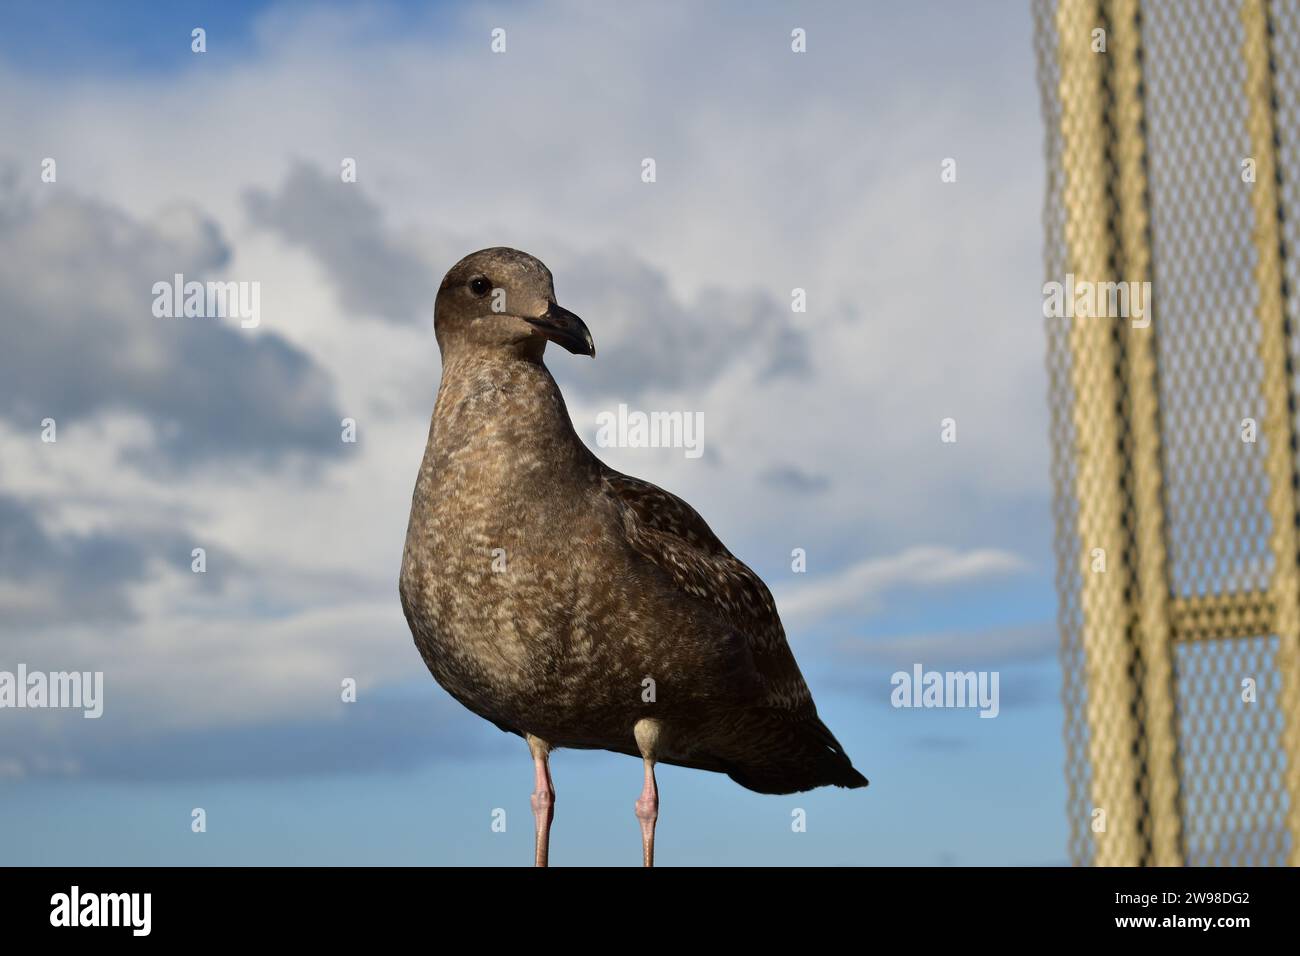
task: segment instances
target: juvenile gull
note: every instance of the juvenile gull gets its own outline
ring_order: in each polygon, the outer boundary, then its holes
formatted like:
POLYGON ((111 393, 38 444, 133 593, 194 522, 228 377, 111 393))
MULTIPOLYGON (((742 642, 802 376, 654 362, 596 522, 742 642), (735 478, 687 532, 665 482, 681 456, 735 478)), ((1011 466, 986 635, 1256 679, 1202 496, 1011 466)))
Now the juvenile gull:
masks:
POLYGON ((598 460, 576 435, 559 389, 542 361, 547 341, 594 358, 595 347, 584 321, 556 304, 551 273, 538 259, 513 249, 494 248, 472 253, 449 270, 437 294, 434 326, 444 365, 424 456, 415 487, 399 586, 403 607, 420 654, 436 680, 469 710, 527 741, 535 766, 536 865, 546 866, 555 795, 547 758, 558 747, 605 749, 643 758, 645 787, 634 807, 642 829, 643 864, 651 866, 659 801, 654 772, 656 762, 720 772, 757 793, 785 794, 827 785, 862 787, 868 783, 821 720, 785 637, 773 600, 762 580, 727 550, 696 511, 679 498, 647 482, 618 473, 598 460))

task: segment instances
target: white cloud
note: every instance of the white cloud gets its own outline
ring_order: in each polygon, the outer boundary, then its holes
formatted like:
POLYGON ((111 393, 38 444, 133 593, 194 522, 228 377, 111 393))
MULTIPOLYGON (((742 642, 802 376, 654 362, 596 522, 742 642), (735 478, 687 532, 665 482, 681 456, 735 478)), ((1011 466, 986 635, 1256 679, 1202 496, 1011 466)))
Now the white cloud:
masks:
POLYGON ((837 615, 870 613, 891 590, 912 586, 934 588, 1007 576, 1025 570, 1025 563, 1013 554, 995 549, 964 551, 943 547, 913 547, 893 556, 863 560, 834 573, 822 576, 778 594, 778 607, 783 617, 805 623, 837 615))
MULTIPOLYGON (((93 82, 25 78, 0 65, 0 153, 33 179, 44 154, 59 158, 59 183, 33 187, 121 210, 127 233, 217 264, 225 277, 262 282, 263 327, 252 338, 280 335, 328 376, 338 413, 358 420, 360 442, 314 473, 289 462, 237 464, 229 459, 179 476, 133 465, 119 453, 162 440, 156 424, 121 410, 62 424, 58 446, 33 442, 33 422, 0 420, 5 489, 40 503, 47 530, 148 527, 163 522, 192 536, 233 569, 222 593, 206 593, 183 565, 160 568, 131 588, 138 621, 109 631, 65 627, 41 637, 6 631, 6 649, 102 661, 145 713, 174 713, 179 721, 240 720, 315 705, 345 674, 380 682, 418 674, 421 668, 401 619, 395 584, 413 482, 439 376, 431 304, 409 327, 364 317, 354 306, 365 276, 346 276, 341 296, 329 262, 348 255, 346 242, 311 245, 267 232, 250 219, 245 199, 251 188, 273 196, 298 163, 322 170, 332 189, 359 191, 381 216, 371 228, 406 256, 391 309, 408 309, 412 262, 438 273, 470 249, 509 243, 539 255, 552 267, 561 299, 587 299, 602 361, 632 369, 627 355, 670 358, 645 296, 686 326, 671 327, 688 372, 636 383, 646 406, 706 412, 706 456, 695 463, 673 453, 601 450, 610 464, 645 477, 689 499, 735 552, 758 565, 796 545, 817 553, 861 555, 860 541, 895 556, 864 560, 782 594, 781 609, 790 618, 869 612, 895 588, 977 580, 1021 569, 1001 515, 1048 494, 1041 328, 1038 318, 1040 133, 1027 33, 1020 39, 997 36, 1000 49, 1021 50, 1024 68, 988 56, 979 32, 1001 29, 982 14, 947 33, 926 17, 852 5, 805 13, 811 50, 802 60, 788 53, 788 14, 743 6, 622 8, 616 17, 597 5, 492 6, 400 30, 385 12, 310 12, 294 4, 267 14, 259 32, 261 48, 224 71, 185 72, 166 81, 98 76, 93 82), (805 347, 807 374, 772 375, 783 347, 782 320, 805 347), (796 468, 819 479, 816 496, 765 480, 774 470, 796 468), (486 29, 502 21, 509 29, 510 53, 493 58, 486 29), (938 442, 940 417, 959 417, 959 444, 938 442), (359 184, 335 182, 339 160, 358 159, 359 184), (939 183, 939 160, 959 157, 959 183, 939 183), (809 313, 787 312, 792 287, 808 289, 809 313), (966 81, 948 89, 936 77, 960 60, 966 81), (659 183, 639 181, 642 157, 659 160, 659 183), (343 71, 363 34, 365 69, 343 71), (735 313, 757 301, 754 321, 735 313)), ((121 300, 109 251, 99 255, 53 220, 40 233, 46 258, 97 278, 79 293, 36 259, 3 279, 55 319, 72 294, 121 300)), ((57 372, 99 371, 106 356, 127 369, 169 371, 149 339, 111 337, 96 355, 67 339, 57 372)), ((608 403, 583 396, 618 387, 604 374, 554 355, 580 434, 608 403)), ((227 438, 259 424, 256 410, 223 420, 227 438)), ((312 229, 349 228, 346 216, 312 229)), ((237 366, 223 387, 242 387, 237 366)))

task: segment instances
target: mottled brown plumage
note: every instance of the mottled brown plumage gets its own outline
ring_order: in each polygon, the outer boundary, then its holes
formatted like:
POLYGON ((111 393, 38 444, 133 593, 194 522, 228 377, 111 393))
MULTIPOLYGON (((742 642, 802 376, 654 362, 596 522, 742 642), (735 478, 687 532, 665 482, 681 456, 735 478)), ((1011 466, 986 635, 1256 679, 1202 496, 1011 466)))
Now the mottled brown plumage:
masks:
POLYGON ((450 269, 437 295, 435 326, 443 360, 442 379, 413 500, 400 583, 403 606, 419 651, 437 681, 462 704, 502 729, 528 737, 539 767, 539 863, 546 860, 541 832, 553 799, 544 757, 554 747, 601 748, 646 758, 648 794, 653 792, 653 761, 726 773, 748 789, 785 794, 830 784, 855 788, 866 784, 818 714, 788 645, 771 595, 759 577, 725 548, 693 507, 660 488, 609 469, 586 448, 572 426, 562 395, 541 359, 548 339, 582 355, 595 353, 585 324, 555 305, 551 274, 538 260, 514 250, 499 248, 474 253, 450 269), (654 681, 654 702, 644 700, 646 677, 654 681))

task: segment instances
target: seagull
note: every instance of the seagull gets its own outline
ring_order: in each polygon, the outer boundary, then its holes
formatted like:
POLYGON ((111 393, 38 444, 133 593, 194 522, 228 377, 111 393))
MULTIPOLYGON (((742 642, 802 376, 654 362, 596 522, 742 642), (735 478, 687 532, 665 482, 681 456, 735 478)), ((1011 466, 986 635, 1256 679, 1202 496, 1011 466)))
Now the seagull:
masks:
POLYGON ((603 749, 643 759, 644 784, 634 809, 642 832, 642 865, 652 867, 659 800, 654 766, 663 763, 725 774, 748 790, 783 795, 828 785, 855 788, 868 785, 822 720, 785 637, 773 598, 760 577, 730 553, 690 504, 651 483, 619 473, 599 460, 576 434, 561 392, 542 359, 547 343, 594 359, 595 345, 584 320, 556 303, 552 274, 540 260, 514 249, 499 247, 473 252, 450 269, 437 292, 434 326, 442 360, 441 380, 413 496, 399 585, 403 609, 419 652, 435 680, 468 710, 526 741, 534 763, 535 865, 547 866, 555 801, 548 755, 557 748, 603 749))

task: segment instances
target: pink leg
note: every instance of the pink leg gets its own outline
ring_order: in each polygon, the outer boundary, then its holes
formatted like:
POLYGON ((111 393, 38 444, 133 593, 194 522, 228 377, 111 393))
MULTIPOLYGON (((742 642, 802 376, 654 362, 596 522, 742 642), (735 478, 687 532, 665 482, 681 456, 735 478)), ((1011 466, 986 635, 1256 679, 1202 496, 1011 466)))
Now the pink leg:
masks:
POLYGON ((531 805, 534 813, 536 838, 535 847, 535 867, 548 867, 549 843, 549 833, 554 814, 555 793, 549 772, 549 745, 538 738, 529 735, 527 740, 534 759, 535 771, 535 790, 531 797, 531 805))
POLYGON ((654 772, 654 760, 645 759, 645 781, 642 793, 635 805, 636 815, 641 824, 643 851, 643 867, 654 867, 654 835, 658 812, 659 803, 654 772))

